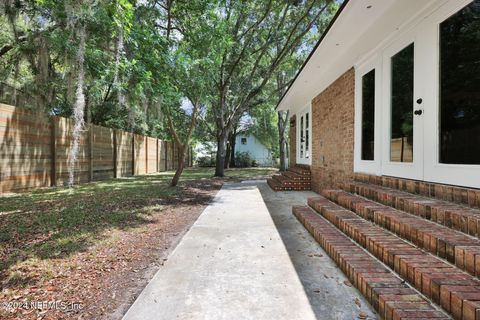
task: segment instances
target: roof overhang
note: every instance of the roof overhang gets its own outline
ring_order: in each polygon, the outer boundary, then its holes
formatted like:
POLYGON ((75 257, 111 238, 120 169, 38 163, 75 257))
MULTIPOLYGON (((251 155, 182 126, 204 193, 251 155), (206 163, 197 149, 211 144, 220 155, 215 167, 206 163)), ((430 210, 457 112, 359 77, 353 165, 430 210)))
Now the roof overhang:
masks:
POLYGON ((293 82, 277 105, 277 110, 290 110, 292 114, 296 113, 344 73, 361 62, 379 47, 400 32, 415 17, 422 14, 426 16, 429 12, 428 8, 433 4, 443 3, 447 0, 362 0, 350 1, 346 0, 342 5, 327 29, 302 67, 297 74, 293 82))

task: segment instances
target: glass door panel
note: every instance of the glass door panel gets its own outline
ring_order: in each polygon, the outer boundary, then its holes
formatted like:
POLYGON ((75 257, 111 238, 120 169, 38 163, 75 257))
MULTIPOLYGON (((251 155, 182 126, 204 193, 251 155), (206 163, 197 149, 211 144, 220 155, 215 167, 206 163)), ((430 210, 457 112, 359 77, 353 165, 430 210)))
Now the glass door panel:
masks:
POLYGON ((308 159, 310 158, 309 142, 310 138, 309 127, 309 115, 308 111, 305 115, 305 130, 304 134, 305 144, 305 158, 308 159))
POLYGON ((361 160, 368 160, 373 161, 375 152, 374 146, 375 134, 375 68, 362 77, 362 103, 361 144, 361 160))
POLYGON ((302 115, 300 119, 300 158, 303 159, 304 157, 305 137, 304 139, 304 116, 302 115))
POLYGON ((439 162, 446 164, 457 164, 476 165, 480 164, 480 1, 475 1, 440 24, 440 95, 439 107, 440 113, 439 162))
POLYGON ((297 162, 301 164, 311 164, 311 123, 310 108, 306 108, 305 111, 299 113, 298 116, 298 133, 297 131, 298 137, 298 147, 297 162))
POLYGON ((413 114, 414 88, 414 44, 412 43, 391 58, 391 96, 390 149, 390 161, 395 162, 413 162, 413 135, 414 131, 413 114))

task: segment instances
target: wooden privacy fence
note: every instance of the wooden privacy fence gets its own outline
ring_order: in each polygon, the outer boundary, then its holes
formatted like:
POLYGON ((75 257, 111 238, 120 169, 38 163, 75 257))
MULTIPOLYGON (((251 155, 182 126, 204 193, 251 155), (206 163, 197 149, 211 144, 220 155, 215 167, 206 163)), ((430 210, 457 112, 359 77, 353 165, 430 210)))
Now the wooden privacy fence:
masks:
MULTIPOLYGON (((69 153, 72 141, 73 119, 51 116, 4 104, 0 104, 0 192, 7 192, 58 185, 65 185, 68 181, 68 169, 69 153)), ((178 158, 178 151, 173 143, 149 137, 94 125, 91 125, 81 133, 79 153, 75 170, 75 183, 78 183, 165 171, 176 169, 178 158)), ((190 147, 186 159, 186 166, 192 166, 192 155, 190 147)))

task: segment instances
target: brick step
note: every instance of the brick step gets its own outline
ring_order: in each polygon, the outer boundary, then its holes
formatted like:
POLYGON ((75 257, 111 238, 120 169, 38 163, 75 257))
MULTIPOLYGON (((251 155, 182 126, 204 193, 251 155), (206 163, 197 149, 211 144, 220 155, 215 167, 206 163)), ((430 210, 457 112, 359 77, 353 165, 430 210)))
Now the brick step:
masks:
POLYGON ((451 319, 446 315, 439 311, 428 301, 421 296, 417 291, 410 287, 389 269, 346 236, 307 206, 297 206, 292 209, 293 213, 347 276, 352 284, 360 291, 379 314, 382 319, 418 319, 451 319))
POLYGON ((418 195, 381 186, 356 182, 347 185, 346 191, 354 193, 375 201, 392 207, 433 221, 458 231, 480 238, 480 210, 471 208, 463 205, 418 195))
POLYGON ((298 166, 295 166, 288 168, 288 171, 301 175, 305 176, 311 176, 311 174, 310 170, 303 167, 298 166))
POLYGON ((324 190, 321 194, 341 206, 354 212, 363 218, 369 220, 426 250, 454 264, 459 268, 468 272, 473 275, 480 277, 480 240, 423 218, 384 205, 341 190, 324 190), (477 267, 475 262, 478 258, 479 263, 477 267))
POLYGON ((300 175, 294 172, 289 171, 285 171, 281 174, 288 178, 295 181, 310 181, 311 179, 311 175, 300 175))
POLYGON ((273 191, 307 191, 311 190, 310 186, 303 186, 299 185, 285 186, 281 184, 277 181, 272 178, 270 178, 266 180, 269 186, 270 186, 273 191))
POLYGON ((310 188, 311 187, 311 183, 310 181, 302 180, 290 180, 289 178, 282 175, 274 175, 272 178, 277 181, 277 182, 283 186, 290 186, 294 187, 297 186, 301 186, 310 188))
POLYGON ((289 170, 278 175, 274 175, 271 179, 267 179, 267 182, 271 188, 275 191, 306 191, 311 190, 311 175, 309 170, 303 167, 296 166, 289 168, 289 170))
POLYGON ((273 174, 272 179, 279 183, 282 183, 284 179, 284 176, 282 175, 280 175, 276 174, 278 175, 274 175, 273 174))
POLYGON ((422 196, 465 205, 466 206, 480 209, 480 189, 471 188, 441 184, 395 177, 383 176, 374 176, 369 174, 359 173, 355 173, 354 180, 359 182, 391 188, 422 196))
POLYGON ((268 180, 267 178, 267 183, 273 191, 283 191, 281 186, 275 179, 271 178, 269 178, 268 180))
POLYGON ((365 220, 354 213, 334 203, 323 197, 319 196, 308 200, 310 206, 339 229, 400 275, 405 280, 433 301, 440 305, 456 319, 463 320, 480 319, 480 281, 474 277, 441 259, 428 253, 388 231, 365 220))

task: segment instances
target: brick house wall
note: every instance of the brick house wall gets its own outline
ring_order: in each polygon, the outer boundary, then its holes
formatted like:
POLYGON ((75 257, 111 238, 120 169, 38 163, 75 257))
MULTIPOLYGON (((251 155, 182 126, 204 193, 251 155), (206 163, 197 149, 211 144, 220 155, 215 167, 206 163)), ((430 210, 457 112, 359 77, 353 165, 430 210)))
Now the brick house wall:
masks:
POLYGON ((289 136, 290 143, 289 145, 290 149, 289 156, 289 167, 295 166, 296 164, 296 117, 294 114, 291 118, 290 116, 289 136))
POLYGON ((355 74, 354 69, 351 68, 334 82, 325 90, 312 100, 312 163, 311 167, 312 177, 312 187, 313 191, 318 192, 325 188, 335 188, 346 181, 353 179, 354 175, 353 171, 354 151, 354 118, 355 74))

